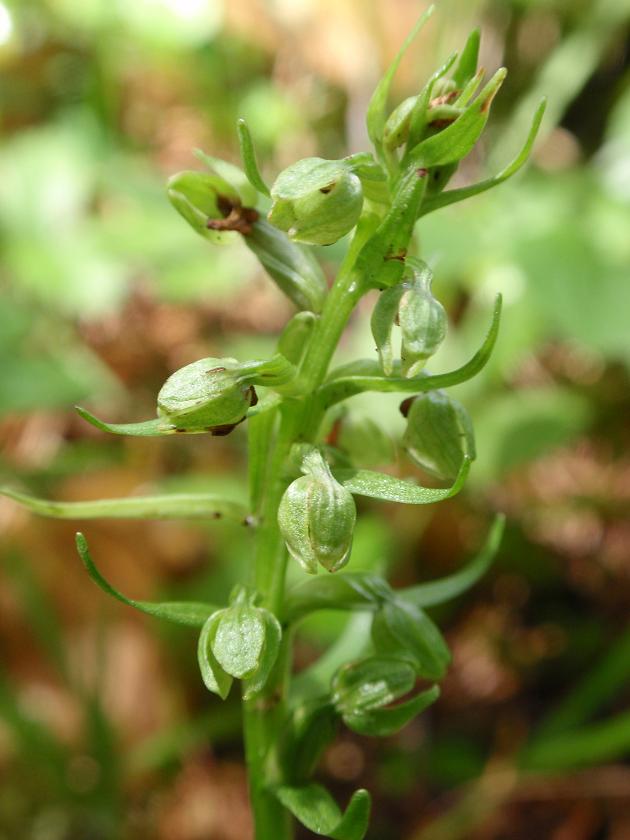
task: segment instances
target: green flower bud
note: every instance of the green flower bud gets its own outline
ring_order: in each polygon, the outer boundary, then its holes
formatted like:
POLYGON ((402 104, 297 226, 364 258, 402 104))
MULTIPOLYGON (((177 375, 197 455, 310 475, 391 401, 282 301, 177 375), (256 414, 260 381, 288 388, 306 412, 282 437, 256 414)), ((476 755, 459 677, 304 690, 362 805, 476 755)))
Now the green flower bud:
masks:
POLYGON ((191 226, 199 234, 215 244, 225 243, 232 238, 228 233, 208 228, 208 222, 216 221, 221 227, 233 208, 241 206, 239 194, 225 179, 214 173, 204 173, 193 171, 185 171, 172 175, 167 184, 167 194, 171 203, 177 211, 191 226))
POLYGON ((380 708, 391 703, 412 690, 416 681, 416 677, 413 666, 409 663, 396 658, 375 656, 359 662, 351 663, 341 666, 334 675, 332 681, 332 701, 340 714, 349 714, 368 711, 380 708))
POLYGON ((398 309, 398 319, 402 334, 401 358, 403 372, 408 376, 414 376, 419 372, 427 359, 436 353, 445 337, 447 329, 447 317, 444 308, 433 296, 431 291, 432 273, 425 263, 408 257, 407 264, 413 269, 413 279, 401 297, 398 309))
POLYGON ((332 573, 343 567, 349 560, 356 517, 356 507, 351 493, 333 477, 328 466, 318 452, 305 459, 303 468, 310 472, 291 483, 282 498, 278 512, 278 522, 290 555, 298 562, 307 573, 316 574, 318 563, 332 573))
POLYGON ((209 429, 215 434, 227 434, 244 419, 249 408, 257 402, 256 393, 250 383, 250 370, 248 365, 243 365, 231 358, 205 358, 187 365, 170 376, 158 394, 157 416, 180 429, 188 431, 209 429))
POLYGON ((308 158, 298 162, 281 172, 271 189, 272 205, 268 218, 271 223, 288 234, 290 238, 312 244, 330 245, 348 233, 357 223, 361 213, 363 202, 363 193, 360 179, 344 161, 330 161, 319 158, 308 158))
POLYGON ((441 391, 430 391, 404 401, 401 405, 401 410, 407 417, 407 426, 403 438, 403 443, 411 459, 428 472, 442 479, 451 480, 455 478, 460 470, 465 457, 475 459, 474 434, 470 417, 464 406, 441 391))

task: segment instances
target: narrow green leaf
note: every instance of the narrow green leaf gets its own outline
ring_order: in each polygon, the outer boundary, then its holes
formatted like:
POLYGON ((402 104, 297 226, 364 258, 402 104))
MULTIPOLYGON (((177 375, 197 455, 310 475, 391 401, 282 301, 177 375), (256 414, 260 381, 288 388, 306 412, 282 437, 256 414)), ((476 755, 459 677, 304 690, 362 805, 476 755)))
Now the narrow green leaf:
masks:
POLYGON ((77 413, 86 421, 100 430, 115 434, 131 436, 159 436, 175 434, 178 430, 172 425, 159 418, 149 420, 136 423, 122 424, 110 424, 100 420, 86 410, 78 406, 74 406, 77 413))
POLYGON ((371 801, 369 793, 363 789, 355 791, 343 815, 327 790, 317 783, 301 786, 279 786, 273 791, 277 798, 293 815, 301 824, 316 834, 336 840, 363 840, 367 831, 371 801))
POLYGON ((453 80, 458 88, 462 88, 476 73, 478 60, 480 41, 480 33, 478 29, 474 29, 470 34, 463 49, 458 63, 452 75, 453 80))
POLYGON ((375 148, 378 157, 382 160, 382 145, 383 133, 387 117, 387 101, 392 82, 403 56, 421 29, 433 13, 435 7, 431 5, 420 17, 387 70, 377 85, 368 106, 366 119, 368 135, 375 148))
POLYGON ((200 670, 203 681, 208 690, 225 700, 229 693, 233 680, 232 676, 226 673, 216 659, 212 649, 221 615, 225 610, 219 610, 208 617, 204 623, 199 637, 197 653, 200 670))
POLYGON ((408 378, 398 374, 398 367, 394 366, 395 376, 383 377, 376 362, 372 360, 362 360, 342 366, 333 371, 320 389, 319 398, 326 409, 339 402, 366 391, 416 393, 449 387, 467 381, 479 373, 488 362, 497 339, 499 329, 502 304, 502 299, 499 294, 496 299, 490 327, 482 345, 472 358, 460 368, 444 374, 424 375, 408 378))
POLYGON ((491 103, 508 73, 505 68, 500 68, 494 75, 472 103, 466 109, 463 114, 444 130, 422 141, 410 151, 407 157, 408 164, 430 168, 439 166, 443 166, 461 161, 473 148, 487 123, 491 103))
POLYGON ((213 494, 193 493, 104 499, 89 501, 63 502, 43 499, 6 488, 0 488, 0 494, 12 499, 36 514, 61 519, 88 519, 111 518, 134 519, 170 519, 174 518, 197 519, 218 519, 225 518, 249 525, 248 510, 238 502, 225 500, 213 494))
POLYGON ((86 539, 82 533, 76 533, 76 544, 79 555, 89 575, 96 584, 105 592, 125 604, 152 616, 170 621, 177 624, 195 627, 202 627, 210 615, 218 609, 214 605, 196 602, 154 602, 140 601, 128 598, 113 587, 99 572, 91 557, 86 539))
POLYGON ((237 166, 229 162, 207 154, 199 149, 195 149, 194 154, 201 162, 231 185, 238 193, 243 204, 249 207, 255 207, 257 202, 258 194, 257 190, 250 182, 245 172, 237 166))
POLYGON ((438 580, 421 584, 401 590, 396 593, 399 598, 414 604, 418 607, 427 607, 446 602, 465 592, 483 577, 491 565, 498 551, 503 535, 505 524, 505 516, 499 513, 495 518, 484 545, 477 555, 458 572, 438 580))
POLYGON ((241 155, 246 175, 249 181, 259 192, 268 197, 272 194, 261 175, 257 164, 255 152, 251 135, 245 120, 241 118, 237 122, 237 131, 241 155))
POLYGON ((427 488, 413 483, 409 480, 403 480, 387 474, 368 470, 335 470, 335 476, 351 493, 377 499, 408 504, 430 504, 450 498, 458 493, 465 483, 470 467, 470 459, 464 458, 459 474, 450 488, 427 488))
POLYGON ((453 53, 447 59, 432 75, 426 83, 417 98, 409 118, 409 128, 405 154, 403 158, 403 166, 407 163, 410 151, 416 146, 424 134, 428 121, 428 115, 433 89, 437 81, 447 73, 457 59, 457 53, 453 53))
POLYGON ((546 99, 542 99, 533 117, 529 132, 523 147, 514 159, 502 170, 497 175, 467 187, 446 191, 434 196, 430 196, 424 201, 420 211, 420 217, 441 208, 487 191, 509 179, 521 169, 527 161, 530 155, 542 121, 546 106, 546 99))
POLYGON ((420 693, 413 698, 397 706, 362 712, 344 714, 343 721, 348 728, 360 735, 384 737, 397 733, 412 720, 438 699, 440 692, 438 685, 420 693))
POLYGON ((442 678, 451 660, 449 649, 437 627, 421 609, 408 602, 400 600, 393 600, 384 604, 374 617, 372 628, 372 637, 377 654, 386 657, 395 657, 412 663, 418 675, 433 680, 442 678))

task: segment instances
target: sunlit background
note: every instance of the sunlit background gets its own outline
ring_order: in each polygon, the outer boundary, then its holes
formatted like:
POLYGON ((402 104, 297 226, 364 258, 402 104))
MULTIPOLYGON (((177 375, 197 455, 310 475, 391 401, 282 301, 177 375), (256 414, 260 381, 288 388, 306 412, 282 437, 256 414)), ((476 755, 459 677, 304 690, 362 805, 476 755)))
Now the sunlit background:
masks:
MULTIPOLYGON (((455 654, 440 702, 398 736, 376 742, 342 730, 322 763, 321 776, 342 802, 359 784, 373 790, 376 808, 369 840, 582 840, 630 838, 630 454, 630 119, 629 0, 440 0, 436 13, 402 66, 394 87, 397 99, 417 92, 429 73, 479 25, 482 30, 482 64, 490 73, 504 62, 510 70, 482 142, 456 175, 460 185, 499 170, 517 151, 542 93, 550 102, 531 166, 500 189, 429 216, 418 227, 419 249, 435 270, 434 292, 448 307, 452 332, 430 369, 444 371, 470 357, 489 323, 493 297, 500 290, 507 304, 498 347, 483 376, 456 390, 475 416, 479 457, 463 495, 429 510, 362 502, 352 563, 358 568, 385 568, 398 586, 436 577, 457 568, 480 544, 495 510, 507 512, 508 532, 494 568, 471 593, 435 613, 455 654)), ((373 85, 424 6, 409 0, 0 0, 0 475, 1 483, 58 499, 89 499, 158 489, 203 488, 245 496, 245 435, 241 428, 226 439, 198 437, 162 441, 108 437, 82 422, 71 409, 76 402, 115 422, 152 417, 156 392, 171 371, 199 357, 267 355, 291 309, 241 244, 214 249, 186 226, 165 200, 164 180, 179 169, 198 168, 195 147, 236 162, 235 120, 247 118, 267 180, 300 156, 338 157, 367 148, 363 116, 373 85)), ((236 697, 223 704, 205 691, 197 673, 194 633, 155 623, 108 599, 88 580, 73 550, 75 523, 38 520, 2 498, 0 592, 0 836, 4 840, 248 840, 250 831, 236 697)), ((133 597, 220 601, 249 566, 249 536, 230 524, 90 522, 83 526, 105 575, 133 597)), ((346 447, 359 449, 361 418, 378 420, 396 443, 402 429, 397 398, 354 399, 346 447)), ((304 626, 296 652, 299 668, 312 661, 343 629, 342 617, 322 614, 304 626)), ((368 297, 344 340, 340 356, 372 356, 368 297)), ((319 249, 330 277, 342 248, 319 249)), ((421 475, 399 454, 394 468, 402 475, 421 475)))

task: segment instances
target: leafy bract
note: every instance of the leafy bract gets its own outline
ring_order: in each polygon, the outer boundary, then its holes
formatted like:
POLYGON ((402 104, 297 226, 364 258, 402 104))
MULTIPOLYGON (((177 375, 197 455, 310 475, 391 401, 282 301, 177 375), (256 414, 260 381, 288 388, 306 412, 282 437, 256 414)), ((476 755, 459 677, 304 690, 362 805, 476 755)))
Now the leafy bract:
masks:
POLYGON ((414 604, 418 607, 427 607, 442 603, 454 598, 471 588, 487 571, 495 557, 501 542, 505 525, 505 517, 499 513, 495 518, 485 543, 477 555, 459 571, 441 579, 421 584, 401 590, 396 593, 399 598, 414 604))
POLYGON ((320 389, 319 395, 322 405, 326 408, 360 393, 367 391, 416 393, 449 387, 469 380, 483 369, 491 356, 499 331, 502 303, 502 299, 499 294, 495 301, 491 325, 482 345, 470 360, 461 367, 447 373, 430 375, 425 374, 409 378, 399 375, 398 365, 394 366, 394 376, 386 377, 382 375, 378 363, 372 360, 361 360, 342 366, 331 372, 327 380, 320 389))
MULTIPOLYGON (((75 410, 86 421, 100 430, 119 435, 136 436, 161 436, 175 434, 179 430, 172 424, 170 424, 163 419, 157 418, 141 422, 124 424, 111 424, 97 418, 85 409, 76 405, 75 410)), ((197 432, 185 432, 188 433, 199 433, 197 432)))
POLYGON ((352 493, 377 499, 408 504, 430 504, 450 498, 458 493, 465 483, 470 467, 470 458, 464 457, 460 470, 453 484, 447 488, 428 488, 387 474, 369 470, 357 470, 345 469, 335 470, 335 478, 352 493))
POLYGON ((480 43, 480 33, 478 29, 474 29, 470 34, 462 51, 456 67, 452 74, 452 78, 458 89, 461 88, 476 74, 480 43))
POLYGON ((373 144, 379 158, 383 159, 383 150, 382 145, 383 133, 387 117, 387 101, 391 85, 400 63, 405 53, 417 35, 434 11, 434 6, 430 6, 420 17, 387 70, 379 82, 371 98, 367 111, 366 120, 369 137, 373 144))
POLYGON ((247 177, 252 186, 265 196, 270 197, 270 191, 261 175, 257 164, 255 152, 250 132, 245 120, 241 118, 237 122, 237 130, 242 160, 247 177))
POLYGON ((513 160, 502 170, 496 175, 472 185, 442 192, 434 196, 430 196, 424 201, 420 210, 420 217, 446 206, 462 201, 470 197, 480 194, 497 186, 510 178, 522 168, 529 158, 542 121, 546 106, 546 99, 542 99, 534 114, 528 135, 522 148, 513 160))
POLYGON ((247 508, 237 502, 223 499, 215 494, 199 493, 187 493, 167 495, 143 496, 67 502, 39 498, 7 488, 0 488, 0 494, 12 499, 36 514, 61 519, 88 519, 111 518, 136 519, 169 519, 174 518, 197 519, 216 519, 225 518, 245 524, 249 524, 247 508))
POLYGON ((423 611, 411 603, 396 599, 386 602, 375 615, 372 626, 372 637, 376 651, 379 655, 401 659, 412 663, 418 676, 433 679, 442 678, 450 662, 450 652, 441 634, 435 625, 423 611))
POLYGON ((506 68, 500 68, 494 75, 474 100, 458 118, 446 128, 417 144, 406 156, 408 164, 430 168, 459 162, 469 154, 479 138, 487 122, 492 101, 504 80, 507 73, 506 68))
POLYGON ((105 592, 125 604, 152 616, 170 621, 177 624, 195 627, 202 627, 210 615, 216 611, 216 607, 209 604, 197 602, 155 602, 141 601, 128 598, 113 587, 101 574, 95 565, 91 557, 86 539, 83 534, 77 532, 76 541, 78 553, 90 577, 105 592))
POLYGON ((368 826, 371 800, 368 791, 360 789, 354 793, 344 813, 340 809, 327 790, 317 783, 301 786, 289 786, 285 785, 274 788, 273 792, 278 799, 293 815, 300 823, 316 834, 336 840, 363 840, 368 826))

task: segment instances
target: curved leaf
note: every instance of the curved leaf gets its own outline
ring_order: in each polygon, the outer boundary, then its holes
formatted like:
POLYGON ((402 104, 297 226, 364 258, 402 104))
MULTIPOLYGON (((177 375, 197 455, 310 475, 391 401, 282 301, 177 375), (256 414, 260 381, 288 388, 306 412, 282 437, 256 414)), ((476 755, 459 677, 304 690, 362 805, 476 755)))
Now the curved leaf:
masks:
POLYGON ((302 786, 279 786, 272 791, 278 799, 294 816, 300 823, 316 834, 336 840, 363 840, 368 826, 371 801, 369 792, 361 788, 355 792, 343 814, 334 800, 325 788, 316 783, 302 786))
POLYGON ((446 191, 428 198, 424 201, 420 211, 420 217, 451 204, 456 203, 489 190, 509 179, 521 169, 527 161, 530 155, 541 124, 547 103, 546 99, 542 99, 534 114, 528 135, 522 148, 515 158, 502 170, 496 175, 470 186, 446 191))
POLYGON ((134 423, 124 424, 113 424, 107 423, 97 418, 85 409, 79 406, 74 406, 77 413, 86 421, 100 430, 115 434, 133 436, 159 436, 175 434, 177 431, 176 427, 159 418, 134 423))
POLYGON ((471 462, 469 458, 465 457, 459 472, 452 486, 448 488, 427 488, 399 478, 375 471, 343 469, 334 471, 335 478, 348 489, 351 493, 377 499, 408 504, 429 504, 445 500, 457 494, 463 486, 469 472, 471 462))
POLYGON ((457 65, 452 75, 453 80, 458 88, 462 88, 476 73, 478 60, 480 41, 480 34, 479 29, 474 29, 470 34, 463 49, 457 65))
POLYGON ((477 555, 463 568, 453 574, 438 580, 399 590, 396 594, 399 598, 412 603, 418 607, 427 607, 442 603, 454 598, 471 588, 487 571, 495 557, 501 542, 505 525, 505 515, 499 514, 495 518, 484 545, 477 555))
POLYGON ((404 163, 429 168, 458 162, 468 155, 476 143, 484 129, 487 122, 492 101, 504 81, 508 71, 504 68, 499 68, 476 98, 457 119, 446 128, 422 141, 406 154, 404 163))
POLYGON ((88 573, 94 582, 105 592, 125 604, 155 617, 160 618, 182 625, 196 627, 202 627, 210 615, 216 611, 217 607, 212 605, 198 602, 154 602, 140 601, 128 598, 113 587, 101 574, 95 565, 91 557, 86 539, 82 533, 76 533, 76 544, 79 555, 88 573))
POLYGON ((420 693, 408 701, 393 707, 343 715, 343 720, 346 726, 357 734, 371 736, 388 736, 396 733, 406 726, 409 722, 437 700, 441 692, 437 685, 420 693))
POLYGON ((502 298, 499 294, 495 301, 491 324, 482 345, 472 358, 460 368, 443 374, 425 375, 409 378, 401 376, 385 377, 381 375, 376 361, 364 360, 343 366, 332 372, 319 391, 319 398, 325 410, 341 401, 366 391, 416 393, 449 387, 469 380, 482 370, 489 360, 498 335, 502 305, 502 298))
POLYGON ((271 194, 269 189, 261 175, 257 164, 255 152, 250 132, 245 120, 241 118, 237 122, 237 130, 241 156, 246 175, 252 186, 265 196, 270 197, 271 194))
POLYGON ((135 519, 170 519, 174 518, 195 519, 219 519, 224 517, 245 524, 250 524, 247 509, 237 502, 225 500, 213 494, 194 493, 102 499, 98 500, 65 502, 40 498, 6 488, 0 488, 0 494, 12 499, 36 514, 61 519, 87 519, 110 518, 135 519))

